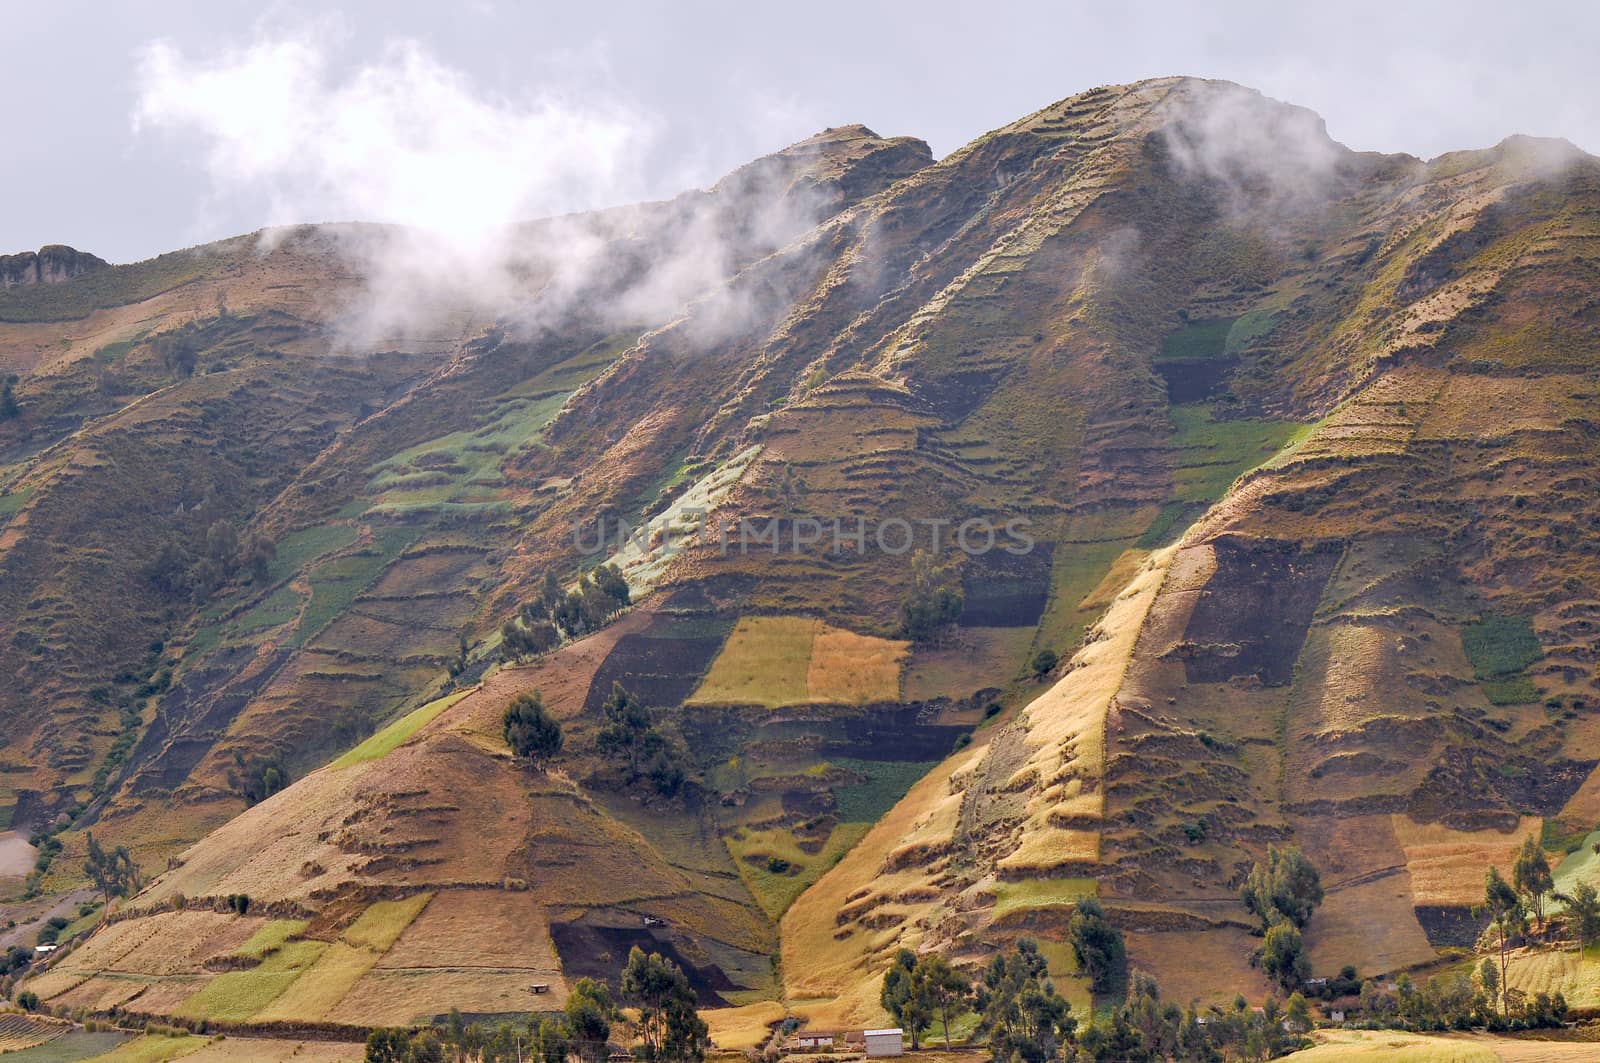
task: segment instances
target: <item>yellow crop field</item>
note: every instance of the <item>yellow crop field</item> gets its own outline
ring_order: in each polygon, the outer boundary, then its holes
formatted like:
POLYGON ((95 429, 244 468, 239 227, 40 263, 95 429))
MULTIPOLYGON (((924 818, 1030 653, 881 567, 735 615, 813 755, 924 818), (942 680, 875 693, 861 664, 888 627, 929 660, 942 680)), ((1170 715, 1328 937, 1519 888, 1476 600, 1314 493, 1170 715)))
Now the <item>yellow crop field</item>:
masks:
POLYGON ((1497 866, 1508 876, 1516 852, 1528 836, 1538 837, 1543 823, 1539 817, 1523 817, 1515 831, 1504 833, 1492 830, 1458 831, 1436 824, 1420 824, 1401 814, 1394 814, 1393 821, 1396 838, 1405 853, 1415 904, 1469 905, 1482 902, 1484 876, 1488 867, 1497 866))
POLYGON ((804 617, 743 617, 735 626, 702 683, 686 703, 707 705, 748 704, 773 708, 806 703, 857 704, 897 700, 900 690, 900 673, 910 648, 907 642, 865 636, 804 617))
POLYGON ((348 991, 374 966, 379 958, 378 953, 336 941, 327 947, 312 966, 301 973, 291 984, 266 1006, 252 1016, 259 1021, 316 1021, 325 1017, 348 991))
POLYGON ((901 667, 909 653, 909 642, 867 636, 819 623, 814 636, 807 676, 809 700, 833 703, 854 704, 896 700, 899 696, 899 678, 901 667))
POLYGON ((430 891, 399 900, 374 902, 342 935, 343 940, 352 946, 383 952, 387 951, 425 908, 434 897, 430 891))

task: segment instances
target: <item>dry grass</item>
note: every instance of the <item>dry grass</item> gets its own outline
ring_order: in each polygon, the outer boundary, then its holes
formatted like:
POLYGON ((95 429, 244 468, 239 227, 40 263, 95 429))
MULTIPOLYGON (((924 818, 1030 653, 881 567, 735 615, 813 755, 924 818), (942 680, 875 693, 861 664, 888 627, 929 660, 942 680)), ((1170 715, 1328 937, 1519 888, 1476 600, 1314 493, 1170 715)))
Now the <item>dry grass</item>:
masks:
POLYGON ((770 1025, 783 1019, 787 1013, 784 1005, 775 1001, 763 1001, 739 1007, 716 1009, 700 1012, 701 1016, 707 1023, 711 1040, 721 1049, 742 1049, 763 1045, 770 1036, 770 1025))
POLYGON ((1098 585, 1077 604, 1078 610, 1101 610, 1107 608, 1128 585, 1149 555, 1149 550, 1129 549, 1123 551, 1115 560, 1098 585))
POLYGON ((433 893, 424 892, 396 901, 378 901, 368 907, 342 935, 343 940, 352 946, 369 949, 380 953, 388 950, 432 900, 433 893))
POLYGON ((368 949, 352 946, 343 942, 335 942, 327 947, 313 965, 302 973, 270 1003, 251 1017, 258 1021, 318 1021, 326 1017, 346 994, 378 962, 379 954, 368 949))
POLYGON ((1523 817, 1515 831, 1507 833, 1489 830, 1475 831, 1456 831, 1438 824, 1418 824, 1405 815, 1393 815, 1394 834, 1405 853, 1415 904, 1468 905, 1482 902, 1485 869, 1494 864, 1508 875, 1516 852, 1526 837, 1539 837, 1542 824, 1540 817, 1523 817))
POLYGON ((1502 1058, 1484 1042, 1452 1036, 1412 1034, 1398 1031, 1339 1031, 1323 1031, 1317 1035, 1318 1045, 1285 1058, 1301 1063, 1342 1063, 1346 1061, 1383 1061, 1387 1063, 1495 1063, 1502 1058))
POLYGON ((832 703, 853 704, 896 701, 899 696, 901 668, 909 652, 908 642, 866 636, 819 623, 814 636, 807 678, 809 700, 832 703))
POLYGON ((809 660, 817 621, 799 617, 745 617, 738 621, 701 685, 688 700, 688 704, 754 704, 772 707, 806 702, 808 694, 809 660))
POLYGON ((1415 916, 1409 878, 1404 872, 1351 887, 1330 889, 1307 929, 1305 939, 1316 973, 1334 972, 1349 963, 1368 973, 1393 972, 1434 959, 1436 955, 1415 916))
POLYGON ((687 703, 710 705, 737 704, 771 707, 811 703, 860 704, 898 700, 901 669, 910 649, 908 643, 857 634, 804 617, 744 617, 736 624, 704 680, 687 703))
POLYGON ((195 1053, 185 1057, 190 1063, 360 1063, 365 1057, 364 1046, 355 1044, 307 1041, 232 1038, 213 1041, 195 1053))
POLYGON ((1507 972, 1509 985, 1531 996, 1536 992, 1562 993, 1570 1006, 1586 1008, 1600 1007, 1600 959, 1592 946, 1582 959, 1573 951, 1519 950, 1510 957, 1507 972))

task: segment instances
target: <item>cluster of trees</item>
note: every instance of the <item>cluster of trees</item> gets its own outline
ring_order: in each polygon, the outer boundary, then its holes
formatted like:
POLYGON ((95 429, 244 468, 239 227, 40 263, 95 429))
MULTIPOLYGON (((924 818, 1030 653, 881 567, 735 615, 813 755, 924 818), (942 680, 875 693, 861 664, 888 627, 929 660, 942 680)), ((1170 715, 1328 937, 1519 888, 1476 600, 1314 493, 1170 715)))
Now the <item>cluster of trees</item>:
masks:
POLYGON ((596 748, 599 755, 616 765, 628 786, 647 778, 656 792, 669 796, 677 793, 685 778, 682 754, 669 737, 654 724, 651 714, 637 698, 619 683, 614 683, 611 693, 601 707, 604 721, 597 735, 596 748))
POLYGON ((147 568, 146 575, 155 586, 171 597, 186 597, 197 603, 207 599, 223 582, 236 577, 248 577, 250 581, 263 582, 268 578, 271 564, 277 555, 275 543, 256 532, 242 538, 230 522, 219 518, 207 527, 202 553, 197 557, 181 543, 169 542, 147 568))
MULTIPOLYGON (((1141 971, 1131 972, 1124 1002, 1108 1016, 1081 1024, 1068 1001, 1056 991, 1036 942, 1025 937, 992 959, 976 983, 941 956, 900 951, 884 976, 880 1002, 918 1047, 921 1035, 937 1020, 944 1025, 947 1045, 949 1020, 971 1009, 978 1017, 977 1033, 986 1036, 993 1063, 1040 1063, 1061 1058, 1112 1063, 1219 1063, 1226 1059, 1268 1059, 1300 1049, 1313 1022, 1307 1000, 1297 992, 1284 1003, 1272 997, 1257 1011, 1239 996, 1230 1008, 1214 1007, 1202 1012, 1164 1000, 1155 978, 1141 971)), ((1116 948, 1103 947, 1103 953, 1123 954, 1119 937, 1116 948)))
POLYGON ((1108 994, 1120 986, 1126 974, 1126 959, 1125 946, 1121 932, 1111 924, 1099 902, 1093 898, 1086 898, 1076 903, 1069 925, 1069 938, 1079 969, 1089 976, 1093 991, 1108 994))
POLYGON ((954 562, 938 566, 934 555, 918 549, 911 558, 912 588, 901 601, 900 626, 902 634, 913 641, 922 642, 933 640, 947 628, 958 620, 964 607, 964 597, 960 584, 959 570, 954 562))
POLYGON ((115 898, 128 896, 137 891, 140 885, 139 870, 126 846, 119 845, 109 851, 102 846, 91 831, 86 834, 87 855, 84 870, 108 904, 115 898))
POLYGON ((1309 977, 1310 967, 1301 932, 1325 897, 1317 870, 1297 847, 1280 848, 1269 845, 1267 861, 1255 863, 1241 890, 1241 901, 1258 920, 1257 931, 1265 940, 1251 959, 1287 992, 1297 990, 1309 977))
POLYGON ((1481 1027, 1496 1031, 1561 1025, 1567 1014, 1567 1004, 1559 992, 1553 996, 1542 992, 1527 1000, 1514 990, 1506 995, 1495 960, 1486 957, 1474 977, 1459 971, 1438 975, 1419 988, 1407 973, 1399 976, 1392 990, 1382 988, 1369 979, 1359 987, 1362 1025, 1383 1028, 1401 1028, 1418 1031, 1468 1030, 1481 1027), (1497 1010, 1497 1001, 1508 998, 1513 1002, 1513 1015, 1497 1010))
POLYGON ((530 760, 536 767, 541 767, 560 752, 564 741, 560 725, 543 706, 541 694, 537 691, 518 695, 507 707, 503 717, 503 729, 506 742, 516 756, 530 760))
POLYGON ((958 1016, 970 1006, 975 994, 971 979, 956 969, 940 954, 930 953, 919 958, 908 949, 900 949, 885 975, 879 1000, 892 1017, 911 1037, 913 1048, 919 1047, 922 1034, 938 1019, 942 1024, 946 1047, 950 1044, 949 1024, 952 1017, 958 1016))
POLYGON ((1176 1063, 1218 1063, 1234 1059, 1263 1060, 1289 1054, 1305 1046, 1304 1035, 1314 1024, 1305 998, 1296 992, 1284 1003, 1270 996, 1258 1011, 1239 995, 1228 1008, 1214 1006, 1201 1013, 1192 1004, 1186 1009, 1162 999, 1160 987, 1152 976, 1136 970, 1130 978, 1126 1000, 1109 1018, 1085 1029, 1077 1041, 1081 1059, 1122 1063, 1152 1063, 1170 1060, 1176 1063))
POLYGON ((502 655, 509 660, 523 660, 544 653, 560 644, 564 638, 573 638, 597 630, 630 603, 630 592, 625 578, 615 564, 598 566, 580 577, 577 589, 565 592, 554 572, 545 572, 539 595, 523 604, 516 615, 502 626, 502 655))
POLYGON ((14 387, 19 381, 19 376, 12 374, 5 378, 3 385, 0 385, 0 420, 8 420, 20 416, 21 408, 14 394, 14 387))
POLYGON ((1485 877, 1485 899, 1475 914, 1488 917, 1484 935, 1499 959, 1486 958, 1477 978, 1491 1005, 1497 1005, 1502 1021, 1542 1025, 1555 1010, 1565 1013, 1565 1003, 1558 995, 1543 1000, 1526 1000, 1507 984, 1509 950, 1526 942, 1535 931, 1548 937, 1552 928, 1546 905, 1552 899, 1565 906, 1562 921, 1581 954, 1600 935, 1600 892, 1589 882, 1579 882, 1570 893, 1557 892, 1550 863, 1537 838, 1528 836, 1512 862, 1512 880, 1508 883, 1497 866, 1490 866, 1485 877))
MULTIPOLYGON (((561 1015, 527 1025, 504 1023, 492 1028, 477 1023, 467 1024, 455 1010, 443 1026, 418 1030, 398 1028, 377 1029, 367 1039, 366 1063, 463 1063, 523 1063, 606 1063, 613 1031, 625 1019, 607 983, 582 978, 574 986, 561 1015)), ((623 1036, 638 1042, 632 1053, 642 1063, 701 1063, 709 1046, 707 1026, 697 1013, 695 993, 681 968, 657 953, 646 954, 636 946, 631 951, 621 979, 621 1002, 637 1009, 637 1020, 627 1026, 623 1036)))

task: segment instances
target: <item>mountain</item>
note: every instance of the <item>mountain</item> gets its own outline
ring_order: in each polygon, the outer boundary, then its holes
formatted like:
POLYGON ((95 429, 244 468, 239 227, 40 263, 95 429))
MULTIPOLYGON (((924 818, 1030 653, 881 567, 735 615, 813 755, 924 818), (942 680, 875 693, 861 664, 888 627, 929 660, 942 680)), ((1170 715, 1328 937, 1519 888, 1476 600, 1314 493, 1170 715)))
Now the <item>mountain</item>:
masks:
POLYGON ((1600 164, 1565 143, 1525 138, 1429 160, 1348 151, 1308 112, 1226 83, 1177 78, 1090 89, 934 159, 921 142, 834 128, 676 200, 519 227, 490 297, 442 261, 403 289, 405 316, 358 335, 346 323, 388 283, 405 235, 373 227, 307 228, 234 241, 0 294, 0 355, 18 379, 1 431, 0 654, 14 681, 0 696, 0 794, 16 827, 50 833, 60 854, 29 885, 48 896, 78 885, 87 834, 128 846, 154 881, 29 986, 54 1005, 344 1032, 460 1011, 495 1015, 558 1007, 572 978, 614 975, 634 942, 678 958, 728 1044, 790 1011, 828 1025, 879 1021, 879 977, 898 947, 937 947, 974 964, 1019 935, 1037 936, 1068 995, 1089 1003, 1064 937, 1073 903, 1095 895, 1173 1000, 1267 994, 1238 887, 1269 844, 1298 844, 1328 887, 1305 938, 1316 974, 1414 969, 1475 938, 1484 871, 1535 835, 1559 852, 1600 823, 1596 556, 1600 164), (631 604, 612 619, 596 586, 560 644, 518 663, 513 641, 546 631, 547 600, 602 560, 620 566, 631 604), (541 767, 510 756, 502 719, 513 698, 535 692, 564 729, 563 751, 541 767), (618 684, 646 710, 623 742, 613 699, 618 684))

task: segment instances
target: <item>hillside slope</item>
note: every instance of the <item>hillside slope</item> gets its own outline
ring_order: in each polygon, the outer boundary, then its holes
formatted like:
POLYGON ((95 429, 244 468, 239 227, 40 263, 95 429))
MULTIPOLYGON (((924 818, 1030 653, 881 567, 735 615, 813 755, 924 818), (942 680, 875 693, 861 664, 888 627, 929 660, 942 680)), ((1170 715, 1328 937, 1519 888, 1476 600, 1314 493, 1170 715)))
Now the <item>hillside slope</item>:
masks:
MULTIPOLYGON (((671 950, 709 1005, 792 1008, 838 1024, 875 1021, 878 977, 896 947, 936 944, 974 961, 1024 931, 1043 937, 1060 980, 1083 999, 1061 941, 1073 901, 1097 893, 1174 999, 1264 992, 1236 887, 1269 842, 1296 841, 1322 870, 1330 895, 1307 935, 1316 970, 1398 971, 1457 943, 1484 869, 1535 830, 1560 837, 1596 826, 1595 644, 1596 280, 1600 164, 1562 144, 1522 139, 1429 161, 1348 152, 1308 113, 1225 83, 1166 79, 1082 92, 932 162, 918 143, 834 129, 689 198, 601 216, 605 268, 571 281, 556 269, 485 329, 464 313, 447 359, 423 349, 357 360, 389 390, 294 436, 342 363, 308 350, 294 389, 271 381, 263 332, 237 331, 246 295, 228 295, 229 335, 254 373, 225 394, 245 406, 198 455, 249 449, 260 470, 227 479, 229 513, 277 547, 264 572, 190 608, 154 600, 136 620, 102 617, 133 683, 34 664, 27 675, 59 700, 12 762, 24 821, 88 800, 45 887, 70 885, 87 822, 164 872, 108 926, 33 982, 56 1003, 246 1021, 366 1025, 557 1006, 569 978, 613 975, 632 942, 671 950), (502 624, 607 557, 622 566, 634 605, 527 664, 500 664, 502 624), (564 752, 543 770, 511 759, 500 730, 506 704, 534 690, 565 728, 564 752), (599 738, 615 683, 643 702, 661 760, 623 764, 599 738), (661 257, 711 231, 724 255, 710 273, 653 299, 661 257), (903 623, 922 580, 961 589, 960 620, 929 638, 903 623), (115 769, 91 777, 118 709, 131 736, 115 769), (1067 661, 1041 682, 1028 663, 1047 648, 1067 661), (243 892, 251 913, 221 914, 243 892)), ((90 559, 135 580, 148 559, 116 544, 37 586, 51 510, 82 504, 47 475, 135 486, 98 466, 110 451, 189 430, 174 405, 224 401, 185 382, 100 415, 16 468, 12 593, 60 626, 53 637, 4 644, 53 663, 90 622, 69 611, 108 585, 90 559)), ((183 484, 226 467, 156 452, 148 462, 183 484)), ((153 527, 144 517, 104 533, 134 541, 153 527)), ((211 521, 189 518, 197 549, 211 521)))

